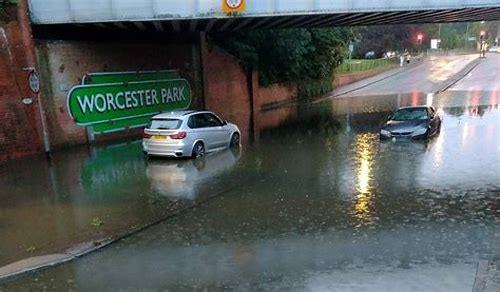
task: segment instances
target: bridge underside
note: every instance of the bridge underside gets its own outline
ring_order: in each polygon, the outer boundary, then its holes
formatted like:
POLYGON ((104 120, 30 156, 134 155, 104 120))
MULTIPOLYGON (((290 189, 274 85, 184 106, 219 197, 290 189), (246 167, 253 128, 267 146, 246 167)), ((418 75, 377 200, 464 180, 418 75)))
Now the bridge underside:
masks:
POLYGON ((471 8, 453 9, 409 11, 330 13, 319 14, 298 14, 282 16, 236 17, 181 19, 156 19, 112 21, 60 23, 56 24, 40 24, 34 23, 36 32, 44 33, 48 31, 67 30, 68 26, 77 29, 87 29, 91 28, 95 30, 108 29, 125 31, 179 33, 204 31, 209 32, 224 32, 245 30, 289 28, 295 27, 306 28, 341 26, 382 25, 425 23, 438 23, 500 20, 500 7, 485 7, 483 8, 471 8))

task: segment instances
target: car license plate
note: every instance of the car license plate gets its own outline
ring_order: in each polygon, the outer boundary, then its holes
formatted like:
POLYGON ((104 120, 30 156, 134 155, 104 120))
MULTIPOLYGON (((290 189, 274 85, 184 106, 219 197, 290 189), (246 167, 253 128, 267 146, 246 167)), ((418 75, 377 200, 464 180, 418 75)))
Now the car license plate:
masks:
POLYGON ((156 135, 152 136, 152 139, 155 140, 166 140, 167 138, 167 136, 161 135, 156 135))

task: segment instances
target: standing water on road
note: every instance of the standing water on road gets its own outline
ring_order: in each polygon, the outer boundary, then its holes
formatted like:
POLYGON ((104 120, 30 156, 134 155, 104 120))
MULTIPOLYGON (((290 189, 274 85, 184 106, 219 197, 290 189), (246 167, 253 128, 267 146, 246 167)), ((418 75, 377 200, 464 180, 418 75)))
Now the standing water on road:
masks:
MULTIPOLYGON (((411 290, 472 291, 478 261, 500 256, 500 97, 494 92, 466 92, 456 91, 438 95, 414 93, 408 95, 374 96, 339 99, 299 109, 298 119, 280 128, 263 131, 260 141, 236 153, 222 152, 214 160, 173 162, 167 161, 145 161, 138 152, 122 163, 114 164, 112 174, 95 177, 90 187, 96 190, 97 201, 109 202, 108 206, 114 206, 112 196, 118 194, 129 197, 132 203, 145 190, 176 202, 181 195, 192 199, 203 194, 222 193, 190 210, 81 259, 0 284, 0 289, 43 288, 95 290, 146 289, 191 290, 195 289, 278 290, 387 290, 400 291, 411 290), (379 141, 378 131, 390 112, 401 105, 434 105, 443 119, 441 134, 428 141, 379 141), (188 183, 188 177, 200 177, 199 183, 188 183), (200 168, 212 172, 199 175, 200 168)), ((66 200, 68 206, 83 206, 81 211, 72 211, 74 220, 86 214, 84 206, 93 205, 91 199, 66 198, 65 181, 55 183, 61 195, 33 205, 38 206, 66 200)), ((144 209, 146 205, 131 205, 129 210, 144 209)), ((93 172, 108 169, 95 165, 93 172)), ((28 219, 35 215, 26 209, 28 219)), ((2 222, 1 230, 9 230, 2 222)))
POLYGON ((2 201, 0 211, 0 267, 20 259, 52 253, 59 253, 69 250, 75 252, 88 245, 92 246, 104 240, 125 234, 131 230, 135 230, 208 198, 232 187, 232 181, 221 183, 224 174, 234 166, 240 155, 237 151, 218 153, 202 161, 180 160, 160 160, 148 161, 142 154, 140 141, 104 147, 88 148, 87 147, 56 153, 48 163, 45 159, 26 160, 0 165, 0 197, 2 201))

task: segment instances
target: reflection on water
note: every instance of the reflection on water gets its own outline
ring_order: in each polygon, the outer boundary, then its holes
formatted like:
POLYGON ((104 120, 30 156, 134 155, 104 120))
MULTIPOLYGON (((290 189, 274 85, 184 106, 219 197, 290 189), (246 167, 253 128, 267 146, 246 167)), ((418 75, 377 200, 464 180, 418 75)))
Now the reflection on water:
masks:
POLYGON ((0 238, 0 266, 28 257, 58 252, 80 243, 120 234, 162 218, 183 207, 192 205, 198 200, 203 200, 228 189, 235 184, 230 181, 225 181, 226 174, 236 163, 240 155, 239 151, 223 151, 199 160, 155 160, 147 161, 142 154, 139 141, 103 147, 79 148, 53 154, 53 159, 49 162, 43 159, 10 162, 0 165, 0 238), (102 226, 96 227, 91 224, 95 220, 102 222, 102 226))
MULTIPOLYGON (((372 267, 391 270, 396 273, 433 268, 445 271, 457 266, 469 273, 470 264, 498 253, 500 178, 500 112, 497 104, 490 104, 492 93, 482 92, 475 97, 465 92, 448 93, 432 96, 416 93, 404 95, 343 98, 308 108, 299 120, 278 129, 265 131, 259 143, 246 147, 240 156, 225 152, 201 162, 192 161, 144 161, 138 152, 127 159, 138 161, 129 165, 111 158, 101 166, 89 167, 99 175, 89 175, 93 182, 118 185, 113 188, 94 188, 99 194, 90 205, 101 203, 111 207, 128 197, 130 216, 138 216, 148 208, 147 204, 137 204, 134 195, 145 192, 158 195, 169 202, 186 202, 217 190, 223 194, 207 203, 84 259, 36 274, 36 282, 29 276, 7 288, 39 287, 48 283, 55 288, 79 288, 84 290, 119 289, 131 290, 152 289, 191 290, 195 289, 286 290, 303 289, 306 282, 318 274, 372 267), (413 104, 434 104, 443 118, 441 134, 429 141, 378 141, 378 132, 388 114, 398 107, 413 104), (119 187, 122 164, 128 173, 135 173, 134 183, 126 185, 126 190, 119 187), (123 194, 122 199, 103 201, 104 191, 114 190, 123 194), (99 179, 108 172, 112 173, 110 180, 99 179)), ((98 154, 91 159, 86 156, 73 168, 77 174, 69 182, 79 181, 81 168, 99 164, 98 154)), ((68 172, 56 171, 56 181, 61 182, 68 172)), ((469 287, 470 283, 462 280, 452 287, 469 287)), ((59 183, 60 194, 66 193, 64 186, 72 183, 59 183)), ((83 189, 79 203, 90 197, 83 189)), ((7 185, 13 190, 14 180, 7 185)), ((12 208, 1 206, 3 212, 12 208)), ((438 285, 442 279, 433 278, 438 285)), ((73 205, 77 200, 71 195, 73 205)))
POLYGON ((356 217, 365 223, 371 223, 373 218, 371 212, 371 203, 374 195, 372 191, 373 186, 371 185, 373 177, 373 165, 375 152, 377 148, 376 144, 378 144, 378 135, 365 133, 367 134, 358 134, 355 139, 355 148, 357 160, 356 163, 356 179, 357 177, 356 188, 358 193, 356 196, 355 211, 356 217))
POLYGON ((427 95, 427 99, 425 105, 429 106, 433 106, 434 104, 434 93, 428 93, 427 95))
POLYGON ((462 142, 461 144, 464 148, 469 141, 469 140, 471 133, 471 129, 468 122, 466 120, 463 125, 462 135, 461 142, 462 142))
POLYGON ((199 159, 192 160, 150 159, 147 165, 146 173, 151 185, 152 189, 163 196, 173 200, 184 199, 189 200, 193 200, 205 190, 207 190, 207 185, 213 185, 217 180, 219 175, 231 170, 235 165, 241 154, 240 149, 232 149, 211 154, 199 159))
MULTIPOLYGON (((442 127, 440 130, 439 134, 434 139, 434 153, 433 157, 434 163, 434 168, 438 170, 442 167, 443 158, 444 154, 444 142, 446 138, 447 133, 446 132, 446 128, 442 127)), ((440 111, 437 113, 441 115, 440 111)))

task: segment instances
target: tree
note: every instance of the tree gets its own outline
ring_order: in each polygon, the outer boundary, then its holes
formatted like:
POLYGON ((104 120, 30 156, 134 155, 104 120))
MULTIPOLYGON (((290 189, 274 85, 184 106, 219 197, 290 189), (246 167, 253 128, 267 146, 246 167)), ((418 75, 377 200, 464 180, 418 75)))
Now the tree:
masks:
POLYGON ((491 43, 496 38, 499 24, 499 22, 487 22, 483 23, 475 22, 471 23, 451 23, 437 24, 433 23, 429 24, 393 25, 369 26, 355 28, 354 34, 359 41, 355 49, 354 56, 362 59, 367 51, 374 51, 377 57, 381 57, 386 51, 402 51, 406 49, 411 50, 421 49, 417 39, 417 34, 421 34, 425 37, 422 45, 422 49, 429 48, 430 43, 430 39, 441 39, 441 48, 447 50, 456 49, 471 48, 468 39, 470 37, 478 37, 480 30, 486 30, 486 40, 491 43))
POLYGON ((259 74, 260 85, 267 86, 274 83, 291 83, 328 79, 331 84, 334 70, 341 62, 346 53, 346 45, 351 39, 350 29, 340 28, 324 28, 322 29, 291 29, 259 30, 228 34, 211 34, 212 38, 222 47, 240 60, 243 66, 250 70, 257 70, 259 74))
POLYGON ((4 19, 9 18, 9 13, 8 8, 16 4, 17 2, 17 0, 0 0, 0 20, 4 19))
POLYGON ((365 54, 370 51, 375 52, 375 56, 379 58, 383 57, 384 53, 391 51, 400 51, 409 50, 409 51, 421 49, 417 37, 418 33, 424 35, 423 49, 429 46, 428 40, 435 34, 437 34, 437 25, 431 24, 418 25, 414 24, 409 24, 407 25, 384 25, 357 27, 355 30, 355 36, 358 41, 353 55, 357 58, 364 58, 365 54))

